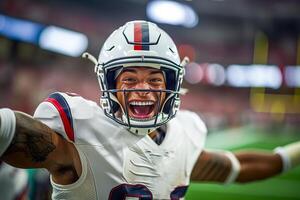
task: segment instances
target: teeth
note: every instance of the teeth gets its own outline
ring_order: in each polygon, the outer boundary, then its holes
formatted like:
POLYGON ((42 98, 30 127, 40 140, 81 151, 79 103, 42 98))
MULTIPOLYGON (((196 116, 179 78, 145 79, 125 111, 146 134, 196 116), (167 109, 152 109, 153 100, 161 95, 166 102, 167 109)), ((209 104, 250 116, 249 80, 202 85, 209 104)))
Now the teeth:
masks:
POLYGON ((129 103, 131 104, 129 105, 140 106, 145 106, 152 105, 155 103, 151 101, 133 101, 129 103))

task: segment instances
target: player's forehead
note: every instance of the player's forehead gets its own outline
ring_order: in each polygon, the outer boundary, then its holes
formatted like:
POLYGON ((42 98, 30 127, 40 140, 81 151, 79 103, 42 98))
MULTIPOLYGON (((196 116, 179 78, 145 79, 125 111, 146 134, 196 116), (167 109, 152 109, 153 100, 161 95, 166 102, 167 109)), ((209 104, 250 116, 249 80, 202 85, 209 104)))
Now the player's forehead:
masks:
POLYGON ((137 74, 163 74, 162 70, 160 69, 149 67, 143 67, 137 66, 135 67, 129 67, 123 68, 120 74, 128 73, 137 74))

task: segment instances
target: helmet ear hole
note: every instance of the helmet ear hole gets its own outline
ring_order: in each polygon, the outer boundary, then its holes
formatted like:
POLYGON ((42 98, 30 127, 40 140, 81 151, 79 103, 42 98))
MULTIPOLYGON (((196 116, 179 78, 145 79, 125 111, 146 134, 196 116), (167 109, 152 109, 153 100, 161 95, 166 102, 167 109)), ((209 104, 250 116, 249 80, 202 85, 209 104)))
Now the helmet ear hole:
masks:
POLYGON ((112 68, 114 69, 107 70, 106 75, 105 79, 106 78, 108 88, 106 89, 116 89, 116 79, 115 81, 116 76, 116 72, 123 67, 121 66, 117 67, 112 68))
POLYGON ((112 102, 112 109, 113 113, 116 113, 119 109, 120 108, 119 104, 113 101, 112 102))
POLYGON ((174 70, 169 69, 165 67, 161 67, 161 70, 164 71, 165 78, 166 80, 165 79, 166 83, 166 89, 171 90, 173 90, 173 92, 176 88, 176 74, 174 70))
POLYGON ((171 106, 173 98, 168 98, 168 95, 170 95, 169 93, 166 98, 167 98, 163 109, 162 112, 166 114, 170 114, 168 113, 171 112, 171 106))

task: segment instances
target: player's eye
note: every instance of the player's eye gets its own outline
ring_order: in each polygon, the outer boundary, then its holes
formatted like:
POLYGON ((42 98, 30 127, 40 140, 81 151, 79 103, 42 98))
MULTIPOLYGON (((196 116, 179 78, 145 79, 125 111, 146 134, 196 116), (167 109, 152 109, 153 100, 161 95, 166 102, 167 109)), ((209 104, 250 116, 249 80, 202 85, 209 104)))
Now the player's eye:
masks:
POLYGON ((152 78, 148 81, 151 83, 155 83, 156 84, 157 83, 158 84, 163 82, 164 81, 160 78, 152 78))
POLYGON ((136 81, 136 79, 131 77, 126 77, 122 79, 122 82, 128 84, 137 82, 136 81))

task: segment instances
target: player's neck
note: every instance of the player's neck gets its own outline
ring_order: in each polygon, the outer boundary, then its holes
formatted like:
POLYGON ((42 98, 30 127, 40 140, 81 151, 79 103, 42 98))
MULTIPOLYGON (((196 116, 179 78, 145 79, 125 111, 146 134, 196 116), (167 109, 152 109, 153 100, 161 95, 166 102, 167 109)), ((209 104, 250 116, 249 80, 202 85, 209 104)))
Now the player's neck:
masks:
POLYGON ((164 141, 166 133, 166 125, 164 125, 158 128, 154 131, 149 134, 149 135, 154 142, 158 145, 159 145, 164 141))

